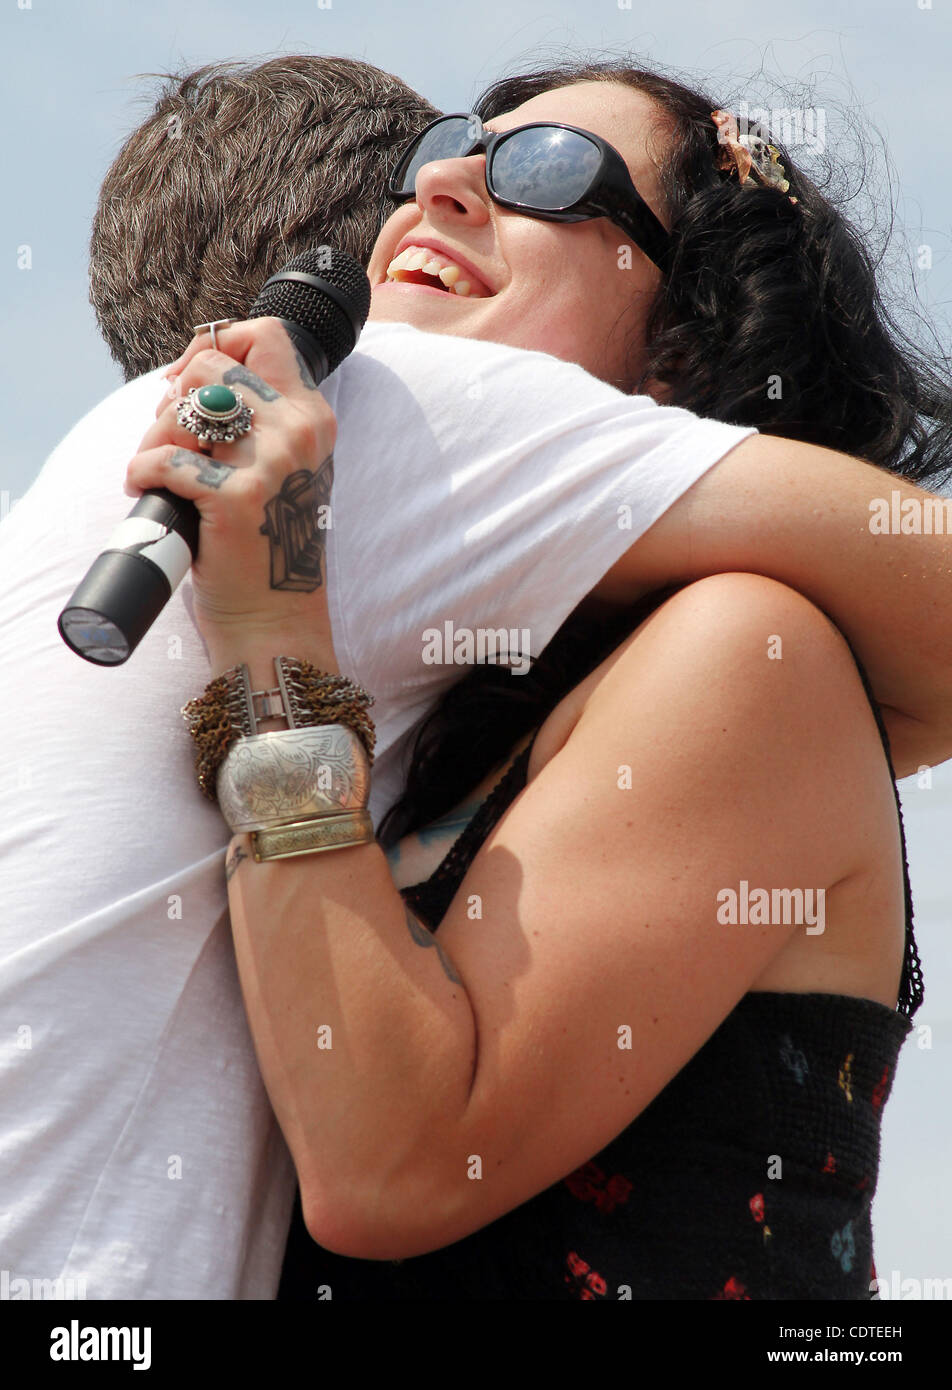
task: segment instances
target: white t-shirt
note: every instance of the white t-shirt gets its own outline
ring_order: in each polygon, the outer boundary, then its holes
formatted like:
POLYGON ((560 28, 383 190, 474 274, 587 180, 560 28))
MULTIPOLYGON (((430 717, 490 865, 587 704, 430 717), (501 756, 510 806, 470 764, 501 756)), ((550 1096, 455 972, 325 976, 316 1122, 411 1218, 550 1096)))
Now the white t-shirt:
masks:
MULTIPOLYGON (((56 617, 131 502, 121 490, 124 473, 166 387, 158 371, 120 388, 75 425, 0 528, 0 696, 8 723, 0 837, 0 1297, 43 1297, 41 1280, 64 1280, 59 1292, 91 1298, 272 1298, 276 1292, 294 1189, 293 1168, 258 1074, 233 960, 223 867, 228 828, 195 784, 192 747, 179 711, 211 678, 204 647, 192 619, 187 578, 129 661, 119 668, 92 667, 67 649, 57 633, 56 617)), ((563 620, 623 553, 687 488, 752 430, 734 428, 620 393, 576 367, 539 353, 426 333, 403 324, 370 324, 355 351, 321 387, 338 418, 327 565, 333 636, 339 667, 374 693, 377 742, 371 809, 377 822, 404 784, 400 758, 413 727, 466 666, 433 663, 489 629, 516 629, 515 646, 539 654, 563 620)))

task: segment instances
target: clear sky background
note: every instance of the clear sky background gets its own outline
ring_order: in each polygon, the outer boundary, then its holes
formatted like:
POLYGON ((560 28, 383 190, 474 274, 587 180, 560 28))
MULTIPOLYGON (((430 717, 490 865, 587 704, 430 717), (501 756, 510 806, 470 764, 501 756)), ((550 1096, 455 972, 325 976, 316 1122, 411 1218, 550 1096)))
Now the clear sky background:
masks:
MULTIPOLYGON (((76 420, 122 381, 100 338, 88 300, 87 255, 92 216, 101 180, 128 133, 144 118, 155 83, 135 74, 192 69, 208 62, 303 51, 359 58, 396 73, 443 110, 466 109, 491 80, 569 51, 631 51, 639 60, 697 78, 725 107, 808 108, 824 111, 826 154, 839 164, 835 185, 854 190, 851 215, 885 254, 882 283, 899 316, 915 297, 934 324, 943 352, 949 352, 952 293, 952 187, 947 156, 949 71, 952 67, 952 6, 942 0, 813 0, 772 8, 742 0, 653 4, 608 0, 490 0, 477 6, 367 0, 274 0, 267 6, 242 0, 1 0, 3 175, 0 272, 4 330, 0 343, 4 397, 0 460, 0 516, 23 495, 49 452, 76 420), (857 123, 866 141, 867 164, 855 139, 857 123), (31 269, 21 269, 23 246, 30 247, 31 269)), ((875 1213, 877 1266, 882 1277, 952 1278, 952 1200, 948 1180, 952 1133, 952 964, 949 925, 952 890, 947 870, 952 840, 952 764, 945 764, 926 789, 904 782, 910 863, 928 994, 914 1033, 907 1042, 885 1119, 882 1169, 875 1213)), ((790 149, 809 171, 816 167, 811 149, 790 149)))

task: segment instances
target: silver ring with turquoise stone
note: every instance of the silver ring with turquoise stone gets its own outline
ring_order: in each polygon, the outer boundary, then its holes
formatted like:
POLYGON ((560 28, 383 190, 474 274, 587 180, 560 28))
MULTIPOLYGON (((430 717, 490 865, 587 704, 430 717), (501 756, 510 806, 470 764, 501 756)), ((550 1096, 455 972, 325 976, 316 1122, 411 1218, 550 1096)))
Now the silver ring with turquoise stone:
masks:
POLYGON ((176 407, 178 422, 182 427, 197 435, 199 444, 233 442, 236 438, 250 431, 254 409, 245 405, 240 392, 222 384, 213 384, 188 390, 187 399, 179 401, 176 407))

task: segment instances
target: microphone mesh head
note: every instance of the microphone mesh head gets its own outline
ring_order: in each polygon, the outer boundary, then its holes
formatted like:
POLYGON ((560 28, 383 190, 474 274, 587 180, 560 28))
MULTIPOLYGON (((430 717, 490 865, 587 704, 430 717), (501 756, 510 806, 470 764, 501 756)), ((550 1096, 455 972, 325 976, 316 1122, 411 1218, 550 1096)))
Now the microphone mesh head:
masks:
MULTIPOLYGON (((249 313, 248 318, 275 316, 285 319, 306 329, 321 343, 328 357, 328 371, 332 372, 354 348, 357 335, 347 314, 329 295, 312 286, 295 280, 278 281, 262 288, 249 313)), ((369 312, 371 294, 369 280, 362 266, 346 252, 325 245, 310 248, 294 257, 278 274, 290 271, 302 271, 326 281, 348 299, 362 329, 369 312)))

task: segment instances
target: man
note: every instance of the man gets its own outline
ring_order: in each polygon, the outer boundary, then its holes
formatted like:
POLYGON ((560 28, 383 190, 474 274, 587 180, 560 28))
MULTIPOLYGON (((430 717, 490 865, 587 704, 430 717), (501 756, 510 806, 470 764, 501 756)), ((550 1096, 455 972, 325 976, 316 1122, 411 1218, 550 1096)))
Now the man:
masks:
MULTIPOLYGON (((203 646, 188 614, 189 585, 182 586, 132 666, 108 674, 71 657, 50 626, 62 587, 81 574, 128 503, 122 496, 122 468, 137 446, 163 388, 146 377, 128 436, 106 457, 104 420, 96 410, 79 424, 3 527, 6 709, 32 710, 1 832, 7 898, 0 928, 4 1200, 0 1223, 0 1260, 10 1297, 31 1297, 43 1278, 66 1297, 269 1298, 276 1290, 294 1190, 293 1170, 259 1078, 234 970, 222 866, 228 830, 199 796, 183 840, 179 805, 192 794, 192 760, 177 709, 209 679, 203 646)), ((355 60, 290 56, 262 64, 209 67, 168 83, 150 116, 128 139, 105 178, 93 227, 90 289, 100 326, 128 381, 177 356, 202 318, 245 315, 265 278, 299 250, 327 238, 365 259, 377 232, 385 172, 396 149, 437 113, 398 79, 355 60)))

